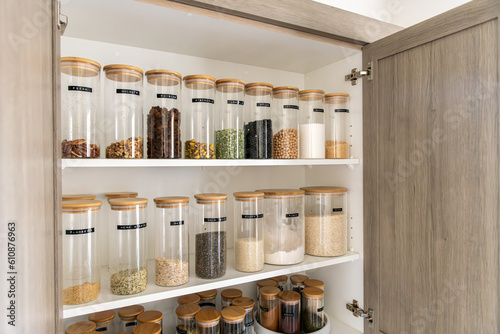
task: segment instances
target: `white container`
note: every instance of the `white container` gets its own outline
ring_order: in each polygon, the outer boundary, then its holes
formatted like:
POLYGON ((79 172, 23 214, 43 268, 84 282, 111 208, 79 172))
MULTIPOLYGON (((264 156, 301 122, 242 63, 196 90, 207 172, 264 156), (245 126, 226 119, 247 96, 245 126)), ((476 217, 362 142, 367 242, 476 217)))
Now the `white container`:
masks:
MULTIPOLYGON (((317 334, 331 334, 331 325, 329 320, 329 316, 325 313, 324 316, 325 322, 325 326, 321 329, 313 333, 317 334)), ((255 322, 255 333, 258 334, 278 334, 278 332, 271 331, 263 327, 257 322, 255 322)))

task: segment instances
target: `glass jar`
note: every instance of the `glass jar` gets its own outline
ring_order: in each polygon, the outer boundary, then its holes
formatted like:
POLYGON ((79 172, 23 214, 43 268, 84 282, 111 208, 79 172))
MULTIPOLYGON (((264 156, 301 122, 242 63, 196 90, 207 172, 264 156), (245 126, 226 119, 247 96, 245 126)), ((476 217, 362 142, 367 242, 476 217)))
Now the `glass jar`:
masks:
POLYGON ((277 284, 276 286, 282 291, 287 290, 288 275, 283 275, 269 278, 277 282, 277 284))
POLYGON ((132 330, 136 327, 138 323, 136 318, 140 314, 144 312, 144 307, 140 305, 132 305, 130 306, 124 307, 118 310, 118 314, 120 319, 118 326, 118 330, 122 333, 132 333, 132 330))
POLYGON ((106 136, 106 158, 143 158, 143 132, 142 113, 143 103, 141 94, 143 83, 143 71, 137 67, 126 65, 108 65, 103 68, 105 75, 105 114, 106 136))
POLYGON ((188 243, 189 201, 189 197, 175 196, 177 197, 159 197, 154 199, 156 206, 155 214, 157 233, 156 232, 155 252, 156 284, 160 286, 176 286, 184 284, 189 281, 189 247, 188 243))
POLYGON ((100 99, 100 73, 101 65, 95 61, 83 58, 71 57, 63 57, 61 60, 61 135, 62 141, 61 145, 62 153, 62 158, 100 158, 100 142, 98 126, 98 119, 100 99))
POLYGON ((181 296, 177 298, 178 305, 194 304, 198 305, 200 301, 200 296, 197 294, 189 294, 187 295, 181 296))
POLYGON ((220 334, 220 326, 219 324, 221 316, 219 312, 214 309, 205 309, 207 310, 202 310, 197 313, 195 317, 196 321, 197 334, 220 334))
POLYGON ((110 220, 110 231, 109 235, 110 241, 109 259, 110 285, 110 289, 113 294, 120 295, 128 295, 138 293, 146 289, 148 280, 146 256, 147 248, 146 239, 147 233, 146 212, 146 208, 148 200, 144 198, 117 198, 108 200, 111 207, 110 220))
POLYGON ((272 111, 271 107, 273 84, 257 82, 245 85, 245 123, 244 127, 245 137, 245 159, 272 159, 272 142, 273 138, 272 119, 272 111))
POLYGON ((162 333, 162 330, 161 325, 154 323, 141 323, 133 329, 132 333, 135 334, 158 334, 162 333))
POLYGON ((265 227, 264 231, 265 259, 265 263, 279 265, 288 265, 302 262, 304 258, 304 210, 303 203, 304 191, 297 189, 265 189, 257 191, 264 192, 264 211, 265 227))
POLYGON ((146 72, 146 106, 144 110, 147 114, 145 118, 147 135, 147 155, 149 159, 174 158, 182 158, 181 123, 181 115, 180 111, 181 97, 181 74, 173 71, 157 69, 155 70, 150 70, 146 72))
POLYGON ((221 79, 216 81, 216 93, 217 123, 215 129, 216 159, 245 159, 244 148, 244 132, 243 128, 244 124, 243 114, 244 108, 244 89, 245 83, 237 79, 221 79))
POLYGON ((73 200, 94 200, 96 197, 96 195, 90 194, 71 194, 67 195, 62 195, 62 201, 73 200))
POLYGON ((223 330, 221 331, 225 334, 245 334, 245 321, 246 311, 242 307, 236 306, 229 306, 221 310, 222 322, 223 330))
POLYGON ((196 293, 200 298, 199 305, 201 308, 201 310, 211 309, 215 310, 216 308, 216 301, 217 291, 218 290, 215 289, 206 291, 196 293))
POLYGON ((309 279, 309 277, 305 275, 297 274, 296 275, 292 275, 290 276, 291 290, 296 292, 301 293, 305 286, 304 282, 309 279))
POLYGON ((245 319, 245 334, 253 334, 254 332, 254 310, 255 302, 252 298, 246 297, 239 297, 232 300, 232 306, 237 306, 242 307, 245 311, 246 312, 245 319))
POLYGON ((347 193, 347 189, 342 187, 313 186, 311 187, 301 187, 306 191, 305 202, 305 217, 306 235, 305 250, 307 254, 318 256, 338 256, 346 254, 347 250, 347 215, 346 211, 347 193))
POLYGON ((264 279, 256 282, 256 284, 257 292, 256 290, 257 299, 259 299, 260 293, 260 289, 264 287, 277 287, 277 283, 275 280, 269 279, 264 279))
POLYGON ((326 123, 325 122, 326 128, 325 157, 328 159, 348 159, 350 156, 350 138, 349 129, 350 125, 349 104, 349 94, 339 93, 333 93, 325 95, 326 123))
POLYGON ((95 323, 91 321, 82 321, 71 325, 65 330, 65 334, 81 334, 90 333, 94 331, 96 327, 95 323))
POLYGON ((100 279, 98 253, 98 245, 97 232, 99 229, 99 224, 98 215, 103 201, 95 200, 70 200, 62 202, 63 238, 63 304, 80 304, 88 302, 97 298, 100 293, 100 279))
POLYGON ((264 249, 263 226, 264 217, 263 212, 263 199, 264 193, 260 192, 236 192, 233 194, 235 199, 234 206, 235 232, 235 269, 244 272, 255 272, 264 269, 264 249))
POLYGON ((298 292, 292 291, 283 291, 279 293, 280 309, 280 332, 287 334, 299 334, 301 329, 300 322, 300 302, 301 296, 298 292))
POLYGON ((232 300, 234 299, 242 296, 242 291, 238 289, 230 288, 232 289, 226 289, 221 292, 221 310, 232 305, 232 300))
POLYGON ((185 109, 188 113, 187 129, 185 147, 185 159, 215 159, 214 132, 214 118, 215 78, 204 75, 190 75, 183 78, 185 88, 183 92, 185 104, 185 109))
POLYGON ((301 159, 325 159, 325 128, 324 97, 324 91, 312 89, 313 90, 303 90, 299 92, 300 123, 299 130, 299 150, 301 159))
MULTIPOLYGON (((152 323, 156 324, 160 326, 160 330, 158 333, 162 332, 161 331, 163 314, 159 311, 154 310, 150 310, 142 313, 137 316, 137 320, 139 324, 136 328, 136 329, 142 324, 148 323, 152 323)), ((157 328, 154 326, 149 326, 152 328, 157 328)), ((138 332, 140 333, 142 334, 142 332, 138 332)))
POLYGON ((324 289, 325 283, 322 281, 318 279, 308 279, 304 281, 304 286, 307 287, 313 287, 318 288, 324 291, 324 289))
POLYGON ((273 159, 296 159, 299 157, 298 136, 298 113, 299 109, 298 100, 298 95, 299 89, 295 87, 284 86, 273 88, 273 159))
POLYGON ((123 192, 108 192, 104 194, 106 198, 108 201, 108 203, 110 199, 121 198, 135 198, 139 195, 138 194, 137 192, 133 192, 125 191, 123 192))
POLYGON ((259 321, 262 326, 271 331, 277 332, 279 329, 279 304, 278 295, 281 291, 276 287, 267 286, 260 289, 259 304, 259 321))
POLYGON ((325 326, 324 311, 324 291, 321 289, 313 287, 305 287, 302 292, 301 324, 303 333, 310 333, 315 332, 319 330, 325 326))
POLYGON ((227 195, 216 193, 206 193, 194 195, 198 203, 197 212, 195 243, 195 271, 197 277, 207 279, 219 278, 225 275, 227 264, 227 252, 226 231, 225 222, 227 221, 226 210, 226 205, 227 195))
POLYGON ((176 328, 176 333, 183 334, 196 334, 196 322, 195 315, 200 311, 200 307, 195 304, 184 304, 186 305, 181 305, 176 308, 177 321, 176 328))
POLYGON ((108 311, 97 312, 89 315, 88 318, 89 321, 93 321, 96 325, 95 331, 98 332, 115 333, 115 328, 114 324, 115 312, 112 310, 106 310, 108 311))

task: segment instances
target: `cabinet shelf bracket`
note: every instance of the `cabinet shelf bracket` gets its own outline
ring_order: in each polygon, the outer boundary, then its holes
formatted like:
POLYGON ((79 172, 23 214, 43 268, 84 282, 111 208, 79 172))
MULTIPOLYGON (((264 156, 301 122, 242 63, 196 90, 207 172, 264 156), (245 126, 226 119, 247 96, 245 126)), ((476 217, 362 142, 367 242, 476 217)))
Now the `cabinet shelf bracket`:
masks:
POLYGON ((374 310, 370 308, 366 311, 358 306, 358 301, 353 299, 353 303, 347 303, 346 305, 346 309, 350 311, 355 317, 359 317, 364 318, 368 321, 370 329, 371 328, 373 328, 374 318, 374 310))

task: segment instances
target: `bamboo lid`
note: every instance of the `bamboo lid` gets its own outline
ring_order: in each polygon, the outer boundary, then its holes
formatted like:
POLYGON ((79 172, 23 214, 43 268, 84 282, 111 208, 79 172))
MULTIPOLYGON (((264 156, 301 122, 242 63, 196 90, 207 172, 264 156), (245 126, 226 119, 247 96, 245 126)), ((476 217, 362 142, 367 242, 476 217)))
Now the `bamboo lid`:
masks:
POLYGON ((305 191, 307 193, 316 193, 320 194, 321 193, 326 194, 339 193, 343 193, 347 192, 348 189, 343 187, 320 186, 308 186, 306 187, 301 187, 300 189, 305 191))
POLYGON ((322 297, 324 295, 324 291, 322 289, 315 287, 307 287, 302 290, 302 293, 305 297, 316 298, 322 297))
POLYGON ((110 80, 122 82, 137 82, 142 80, 143 74, 143 70, 137 67, 129 65, 119 64, 114 64, 110 65, 106 65, 102 70, 106 72, 106 77, 110 80))
POLYGON ((221 292, 221 297, 228 299, 232 299, 236 298, 241 297, 243 293, 242 292, 240 289, 236 289, 232 288, 233 289, 226 289, 221 292))
POLYGON ((305 283, 303 282, 310 278, 309 277, 305 275, 295 274, 297 275, 294 275, 290 276, 290 281, 294 283, 305 283))
POLYGON ((168 197, 160 197, 154 198, 154 202, 157 204, 177 204, 188 203, 190 199, 189 197, 179 196, 172 196, 168 197))
POLYGON ((217 91, 225 93, 238 93, 243 92, 245 86, 245 82, 241 80, 237 79, 220 79, 216 81, 216 87, 217 91))
POLYGON ((227 200, 227 194, 219 193, 200 193, 202 194, 197 194, 193 196, 198 200, 196 201, 209 201, 207 202, 214 201, 223 201, 227 200))
POLYGON ((65 212, 82 209, 80 210, 90 209, 93 211, 98 211, 102 205, 102 201, 98 200, 67 200, 61 202, 62 204, 62 208, 63 212, 65 212))
POLYGON ((276 94, 289 93, 289 91, 294 91, 292 92, 298 93, 299 92, 299 88, 292 86, 279 86, 281 87, 277 87, 273 88, 273 94, 276 94))
POLYGON ((189 75, 182 78, 185 83, 186 87, 190 88, 201 89, 210 89, 214 87, 215 85, 216 80, 214 77, 206 75, 189 75))
POLYGON ((191 304, 195 304, 199 302, 200 300, 200 296, 197 294, 187 294, 189 295, 184 295, 177 298, 177 301, 179 305, 191 304))
POLYGON ((282 276, 278 276, 270 278, 271 279, 279 283, 281 282, 285 282, 285 284, 288 280, 288 276, 286 275, 280 275, 282 276))
POLYGON ((153 85, 162 86, 175 86, 180 84, 182 77, 180 73, 174 71, 158 69, 153 69, 155 70, 150 70, 145 73, 148 83, 153 85))
POLYGON ((265 287, 268 286, 275 287, 277 286, 277 282, 275 280, 269 279, 264 279, 262 280, 256 282, 256 283, 259 288, 265 287))
POLYGON ((278 296, 280 300, 287 302, 292 302, 299 301, 301 297, 301 294, 295 291, 290 291, 286 290, 288 291, 281 291, 278 296))
POLYGON ((257 198, 261 198, 265 195, 264 194, 263 192, 256 192, 248 191, 246 192, 234 192, 233 195, 236 199, 248 199, 257 198))
POLYGON ((163 314, 159 311, 149 310, 151 311, 145 311, 137 316, 137 321, 141 323, 155 322, 159 321, 163 318, 163 314))
POLYGON ((96 195, 90 194, 69 194, 67 195, 62 195, 62 199, 63 201, 68 200, 94 200, 96 197, 96 195))
POLYGON ((144 307, 141 305, 132 305, 130 306, 124 307, 118 310, 118 315, 121 317, 126 318, 135 317, 140 314, 144 312, 144 307))
POLYGON ((263 82, 256 82, 252 83, 249 83, 245 85, 245 89, 252 89, 258 87, 266 88, 271 89, 275 88, 274 87, 272 84, 263 82))
POLYGON ((126 198, 137 197, 139 193, 135 192, 129 192, 125 191, 123 192, 108 192, 104 194, 105 196, 108 200, 114 198, 126 198))
POLYGON ((239 306, 229 306, 221 310, 221 314, 224 319, 232 321, 237 320, 241 320, 246 316, 246 312, 245 309, 239 306))
POLYGON ((108 201, 112 208, 113 210, 113 206, 119 207, 122 206, 130 206, 141 205, 145 205, 148 203, 148 199, 144 198, 113 198, 108 201))
POLYGON ((323 288, 325 285, 323 281, 316 279, 308 279, 304 281, 304 285, 307 287, 323 288))
POLYGON ((246 297, 239 297, 232 300, 231 303, 232 306, 239 306, 245 308, 245 309, 252 308, 255 306, 255 302, 252 298, 246 297))
POLYGON ((191 317, 198 313, 200 310, 200 306, 199 306, 196 304, 190 303, 192 304, 187 304, 181 305, 177 307, 175 313, 176 311, 177 316, 182 317, 191 317))
POLYGON ((160 325, 152 322, 148 322, 150 323, 142 323, 138 325, 133 329, 132 333, 135 334, 160 334, 162 329, 160 325))
POLYGON ((88 316, 88 320, 91 321, 98 323, 107 321, 113 319, 115 316, 115 312, 112 310, 106 310, 108 311, 97 312, 92 314, 88 316))
POLYGON ((274 196, 293 195, 301 195, 305 194, 305 191, 300 189, 260 189, 255 191, 259 192, 263 192, 266 196, 269 195, 274 196))
POLYGON ((343 102, 347 101, 349 97, 349 94, 343 93, 329 93, 331 94, 327 94, 324 96, 325 100, 326 103, 343 102))
POLYGON ((82 321, 74 324, 70 326, 66 329, 65 334, 81 334, 93 332, 96 327, 96 323, 91 321, 82 321))
POLYGON ((73 76, 84 77, 93 77, 98 75, 102 66, 97 62, 89 59, 77 57, 61 57, 61 71, 65 74, 73 76))
POLYGON ((211 290, 209 290, 201 292, 199 292, 196 294, 202 298, 208 298, 215 297, 217 294, 217 290, 215 289, 211 290))
POLYGON ((271 286, 266 286, 261 288, 260 288, 259 292, 262 297, 266 299, 269 299, 270 297, 274 297, 279 295, 278 294, 282 291, 279 288, 271 286))
POLYGON ((214 322, 219 320, 221 316, 220 314, 217 310, 211 309, 206 309, 198 312, 195 317, 197 322, 204 323, 209 323, 214 322))

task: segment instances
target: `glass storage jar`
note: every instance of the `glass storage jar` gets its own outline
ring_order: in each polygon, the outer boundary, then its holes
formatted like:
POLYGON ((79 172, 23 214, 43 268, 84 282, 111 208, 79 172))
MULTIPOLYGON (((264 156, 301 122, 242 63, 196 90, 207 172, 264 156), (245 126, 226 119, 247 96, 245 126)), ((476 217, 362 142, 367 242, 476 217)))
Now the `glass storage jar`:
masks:
POLYGON ((277 287, 277 283, 275 280, 269 279, 264 279, 256 282, 256 286, 257 290, 256 293, 257 299, 259 299, 260 293, 260 289, 264 287, 277 287))
POLYGON ((264 193, 260 192, 236 192, 233 194, 235 199, 234 206, 235 234, 235 269, 244 272, 255 272, 264 269, 264 249, 263 226, 264 217, 263 212, 263 199, 264 193))
POLYGON ((242 307, 245 311, 246 312, 245 319, 245 334, 253 334, 255 330, 254 329, 254 310, 255 302, 252 298, 246 297, 240 297, 232 300, 232 306, 237 306, 242 307))
POLYGON ((138 193, 136 192, 122 191, 124 192, 108 192, 104 194, 106 198, 108 201, 108 203, 110 199, 121 198, 136 198, 138 195, 138 193))
POLYGON ((146 106, 143 112, 147 113, 145 118, 147 135, 147 157, 150 159, 173 158, 182 158, 181 123, 181 115, 180 111, 181 99, 181 75, 173 71, 158 69, 146 71, 146 106))
POLYGON ((88 318, 89 321, 93 321, 96 325, 95 331, 98 332, 115 333, 115 327, 114 323, 115 313, 113 310, 106 310, 108 311, 97 312, 89 315, 88 318))
POLYGON ((301 296, 298 292, 292 291, 283 291, 279 293, 280 315, 280 332, 287 334, 299 334, 301 329, 300 322, 300 302, 301 296))
POLYGON ((265 189, 256 191, 264 192, 264 211, 265 227, 264 229, 265 263, 279 265, 288 265, 302 262, 304 258, 304 220, 303 222, 304 210, 303 203, 304 191, 297 189, 265 189))
POLYGON ((195 194, 198 206, 196 214, 197 218, 196 223, 195 246, 195 271, 197 277, 207 279, 219 278, 225 275, 227 264, 227 242, 226 229, 225 225, 227 220, 226 211, 226 205, 227 195, 218 193, 195 194))
POLYGON ((305 217, 306 235, 305 250, 307 254, 318 256, 337 256, 344 255, 347 251, 347 215, 346 211, 347 193, 347 189, 342 187, 316 186, 300 188, 306 191, 305 202, 305 217))
POLYGON ((313 287, 305 287, 302 292, 301 319, 302 333, 311 333, 315 332, 319 330, 325 326, 324 317, 324 291, 321 289, 313 287))
POLYGON ((310 89, 312 90, 303 90, 299 92, 300 123, 299 130, 299 150, 301 159, 321 159, 325 158, 325 125, 324 100, 324 90, 310 89))
POLYGON ((246 311, 242 307, 236 306, 229 306, 221 310, 222 324, 223 330, 221 331, 225 334, 245 334, 245 321, 246 311))
POLYGON ((141 323, 133 329, 132 333, 135 334, 161 334, 162 330, 161 326, 155 323, 141 323))
POLYGON ((243 128, 244 124, 243 114, 244 108, 244 89, 245 83, 237 79, 220 79, 216 81, 216 97, 217 123, 215 127, 215 146, 217 159, 245 159, 244 148, 244 132, 243 128))
POLYGON ((287 290, 288 275, 282 275, 280 276, 272 277, 271 279, 277 282, 277 287, 282 291, 287 290))
POLYGON ((196 293, 200 298, 199 305, 201 308, 201 310, 210 309, 216 309, 216 301, 217 291, 218 290, 215 289, 206 291, 196 293))
POLYGON ((291 290, 296 292, 301 293, 305 286, 304 282, 309 279, 309 277, 305 275, 297 274, 290 276, 291 290))
POLYGON ((187 113, 187 126, 185 146, 185 159, 215 159, 214 132, 214 118, 215 78, 204 75, 190 75, 183 78, 184 82, 183 98, 186 104, 184 108, 187 113))
POLYGON ((273 85, 268 83, 257 82, 245 85, 245 115, 244 119, 245 143, 245 159, 272 159, 272 142, 273 138, 272 119, 272 111, 271 106, 273 85))
POLYGON ((190 294, 178 297, 177 299, 178 305, 194 304, 198 305, 200 301, 200 297, 199 295, 194 293, 195 294, 190 294))
POLYGON ((96 195, 90 194, 70 194, 66 195, 62 195, 62 201, 73 200, 94 200, 96 197, 96 195))
POLYGON ((279 329, 279 304, 278 295, 280 292, 279 288, 275 287, 267 286, 260 289, 259 304, 259 323, 265 328, 271 331, 277 332, 279 329))
POLYGON ((82 334, 94 332, 96 325, 94 322, 90 321, 82 321, 71 325, 65 330, 65 334, 82 334))
POLYGON ((106 158, 143 158, 143 129, 142 114, 143 102, 141 93, 143 84, 143 71, 139 68, 132 66, 115 64, 117 65, 108 65, 103 68, 105 75, 105 115, 106 137, 106 158))
POLYGON ((298 114, 299 110, 298 99, 298 95, 299 89, 295 87, 285 86, 281 87, 275 87, 273 90, 273 159, 296 159, 299 157, 298 136, 298 114))
POLYGON ((232 305, 232 300, 234 299, 242 296, 243 292, 239 289, 229 288, 231 289, 228 289, 222 290, 221 295, 221 310, 226 307, 228 307, 232 305))
POLYGON ((132 333, 132 330, 136 327, 138 323, 136 318, 140 314, 144 312, 144 307, 140 305, 132 305, 130 306, 124 307, 118 310, 118 314, 120 319, 118 326, 118 331, 121 333, 132 333))
POLYGON ((160 332, 162 327, 162 322, 163 316, 162 312, 154 310, 150 310, 142 313, 137 316, 137 320, 139 324, 136 328, 140 326, 140 324, 149 323, 154 323, 160 326, 160 332))
POLYGON ((157 285, 164 286, 176 286, 184 284, 189 281, 189 256, 188 233, 189 211, 188 207, 189 201, 189 197, 175 196, 170 197, 158 197, 154 199, 156 205, 155 216, 156 222, 155 263, 156 275, 155 281, 157 285))
POLYGON ((100 96, 100 73, 101 65, 93 60, 75 57, 61 57, 61 135, 62 141, 61 146, 62 154, 62 158, 100 158, 100 142, 98 124, 100 96))
POLYGON ((99 224, 98 215, 103 201, 95 200, 69 200, 62 202, 63 236, 63 304, 80 304, 88 302, 97 298, 100 293, 100 284, 99 261, 97 231, 99 231, 99 224))
POLYGON ((349 102, 349 94, 339 93, 333 93, 325 95, 326 123, 325 122, 326 128, 325 157, 328 159, 348 159, 350 156, 350 138, 349 129, 350 125, 349 102))
POLYGON ((304 286, 307 287, 313 287, 318 288, 322 290, 324 290, 324 286, 325 286, 324 282, 318 279, 308 279, 304 281, 304 286))
POLYGON ((115 198, 108 201, 111 207, 110 220, 110 230, 109 234, 110 242, 109 257, 110 289, 113 294, 120 295, 128 295, 138 293, 145 290, 147 286, 148 275, 147 270, 146 253, 147 249, 146 242, 147 231, 146 214, 146 208, 148 200, 144 198, 115 198))
POLYGON ((181 305, 176 308, 177 321, 176 328, 176 333, 181 334, 196 334, 196 322, 195 315, 200 311, 200 307, 195 304, 184 304, 186 305, 181 305))
POLYGON ((205 309, 207 310, 202 310, 197 313, 195 317, 196 319, 197 334, 220 334, 220 323, 219 325, 221 315, 217 310, 213 309, 205 309))

